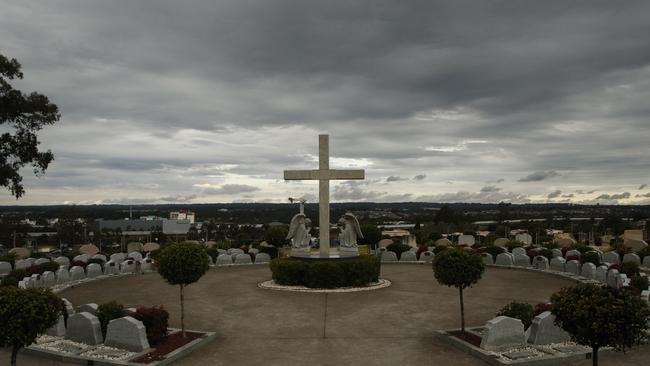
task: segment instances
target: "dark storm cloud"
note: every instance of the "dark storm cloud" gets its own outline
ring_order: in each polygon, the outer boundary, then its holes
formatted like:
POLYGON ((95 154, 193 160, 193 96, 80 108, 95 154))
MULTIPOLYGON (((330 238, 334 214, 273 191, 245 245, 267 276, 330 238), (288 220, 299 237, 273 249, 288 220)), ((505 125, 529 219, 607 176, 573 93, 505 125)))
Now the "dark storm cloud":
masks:
POLYGON ((550 199, 559 197, 562 193, 562 191, 560 190, 555 190, 547 195, 547 198, 550 199))
POLYGON ((386 178, 386 182, 395 182, 405 180, 407 180, 407 178, 405 178, 397 176, 390 176, 386 178))
POLYGON ((497 192, 501 190, 502 189, 495 186, 483 186, 480 191, 485 193, 490 192, 497 192))
MULTIPOLYGON (((605 186, 608 194, 637 188, 639 173, 650 170, 647 117, 650 111, 650 3, 639 1, 521 1, 517 2, 435 1, 396 2, 390 1, 190 1, 186 2, 73 0, 60 2, 3 0, 0 15, 0 52, 23 62, 25 79, 18 84, 26 90, 42 91, 61 107, 62 122, 43 131, 44 147, 53 149, 57 160, 42 180, 26 178, 27 200, 115 199, 149 193, 154 197, 189 197, 186 186, 202 185, 255 184, 252 201, 286 197, 281 185, 273 186, 268 179, 281 179, 281 170, 315 166, 304 154, 316 154, 315 134, 330 132, 333 157, 365 160, 368 178, 415 177, 391 180, 391 193, 368 185, 363 192, 341 187, 337 199, 431 198, 524 201, 544 190, 549 177, 588 193, 605 186), (501 191, 481 192, 485 185, 499 184, 501 191), (157 188, 130 189, 152 183, 160 184, 157 188), (453 181, 457 192, 449 192, 446 182, 453 181), (84 187, 74 193, 64 187, 84 187)), ((214 190, 230 200, 245 192, 214 190)))
POLYGON ((521 182, 534 182, 541 181, 558 176, 560 174, 555 171, 537 171, 519 179, 518 181, 521 182))
POLYGON ((646 184, 641 184, 638 189, 638 190, 642 190, 646 188, 647 187, 649 186, 646 184))

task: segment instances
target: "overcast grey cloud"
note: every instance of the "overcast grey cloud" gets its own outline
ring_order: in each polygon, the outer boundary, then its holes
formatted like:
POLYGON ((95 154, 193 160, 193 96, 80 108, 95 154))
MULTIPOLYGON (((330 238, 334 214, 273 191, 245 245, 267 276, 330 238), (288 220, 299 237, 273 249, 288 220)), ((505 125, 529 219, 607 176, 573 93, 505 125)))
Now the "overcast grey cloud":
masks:
POLYGON ((14 83, 18 88, 43 92, 61 107, 61 122, 42 131, 43 147, 52 149, 56 159, 43 178, 25 177, 26 196, 16 203, 8 193, 0 197, 4 204, 101 203, 132 199, 150 203, 174 200, 192 202, 282 202, 289 196, 317 195, 317 182, 283 182, 282 169, 317 168, 317 134, 330 133, 332 168, 366 168, 367 184, 332 183, 333 200, 431 200, 449 202, 545 202, 554 191, 575 192, 571 202, 592 202, 604 194, 618 203, 645 203, 637 194, 615 199, 611 196, 639 189, 639 179, 649 171, 650 47, 650 3, 642 1, 520 1, 516 2, 436 1, 240 1, 112 1, 88 0, 34 1, 0 0, 0 53, 21 61, 26 79, 14 83), (498 191, 482 191, 498 183, 498 191), (387 177, 412 177, 389 182, 387 177))

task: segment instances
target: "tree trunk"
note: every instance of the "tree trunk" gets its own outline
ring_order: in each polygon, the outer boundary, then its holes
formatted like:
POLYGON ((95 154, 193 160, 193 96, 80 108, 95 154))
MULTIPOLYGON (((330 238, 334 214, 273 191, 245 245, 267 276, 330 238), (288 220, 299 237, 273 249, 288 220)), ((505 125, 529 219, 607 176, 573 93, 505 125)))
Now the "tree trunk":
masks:
POLYGON ((14 345, 12 348, 11 359, 11 366, 16 366, 16 361, 18 352, 21 347, 19 346, 14 345))
POLYGON ((598 366, 598 352, 599 346, 595 345, 592 345, 592 366, 598 366))
POLYGON ((465 333, 465 328, 464 309, 463 295, 463 291, 462 287, 460 288, 459 289, 460 299, 461 319, 461 331, 464 335, 465 333))
POLYGON ((182 337, 185 338, 186 338, 185 328, 184 321, 184 297, 183 292, 184 286, 182 283, 180 286, 180 294, 181 314, 181 323, 182 337))

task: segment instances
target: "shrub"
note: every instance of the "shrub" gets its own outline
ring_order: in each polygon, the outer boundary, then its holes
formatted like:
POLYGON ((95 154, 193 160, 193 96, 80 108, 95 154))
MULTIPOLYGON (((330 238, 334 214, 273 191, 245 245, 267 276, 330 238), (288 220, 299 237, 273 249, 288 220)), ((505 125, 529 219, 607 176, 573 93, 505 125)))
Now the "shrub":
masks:
POLYGON ((590 251, 585 253, 581 256, 580 260, 582 264, 587 263, 592 263, 598 267, 601 263, 600 256, 597 252, 593 251, 590 251))
POLYGON ((437 246, 435 246, 433 250, 434 254, 436 254, 436 255, 440 253, 450 247, 447 246, 439 245, 437 246))
POLYGON ((292 286, 298 286, 300 285, 312 288, 329 288, 359 286, 364 286, 372 282, 378 282, 381 264, 378 257, 365 255, 359 257, 343 259, 334 261, 330 260, 308 261, 294 258, 272 259, 270 266, 273 280, 278 284, 292 286))
POLYGON ((131 313, 130 316, 142 322, 146 329, 147 339, 151 345, 155 345, 161 342, 168 334, 168 325, 169 313, 161 306, 148 308, 144 307, 137 308, 135 313, 131 313))
POLYGON ((629 292, 594 284, 579 284, 574 287, 564 288, 551 296, 551 300, 554 305, 552 312, 556 317, 555 323, 569 333, 574 342, 592 347, 592 362, 594 366, 598 365, 598 348, 609 346, 623 351, 635 344, 639 344, 646 336, 650 314, 650 310, 647 303, 636 296, 632 296, 629 292))
POLYGON ((553 257, 552 250, 547 248, 541 248, 538 252, 537 256, 538 255, 540 255, 545 257, 550 261, 553 257))
POLYGON ((580 261, 581 257, 582 256, 574 255, 569 255, 571 256, 567 256, 566 259, 567 262, 571 260, 573 260, 580 261))
POLYGON ((211 248, 206 248, 206 253, 211 257, 213 261, 217 261, 216 260, 219 254, 219 252, 218 248, 213 247, 211 248))
POLYGON ((11 347, 11 365, 16 365, 16 358, 19 350, 33 343, 38 335, 42 333, 55 324, 61 313, 60 301, 58 297, 48 290, 32 289, 21 289, 3 286, 0 290, 0 319, 2 319, 2 326, 0 326, 0 347, 11 347))
POLYGON ((636 253, 638 254, 642 261, 644 257, 650 255, 650 246, 646 246, 648 247, 645 247, 636 253))
POLYGON ((70 265, 70 267, 77 266, 81 267, 85 269, 87 265, 87 263, 82 261, 72 261, 70 265))
POLYGON ((500 254, 505 252, 505 249, 501 247, 494 245, 490 245, 483 248, 483 251, 492 255, 494 261, 496 258, 496 256, 500 254))
POLYGON ((23 279, 22 278, 20 279, 7 275, 8 276, 4 276, 0 282, 0 287, 18 287, 19 281, 23 279))
POLYGON ((387 250, 396 253, 397 258, 400 259, 402 253, 410 250, 412 248, 408 245, 397 243, 392 243, 386 247, 387 250))
POLYGON ((124 312, 124 308, 122 304, 120 304, 115 301, 112 301, 107 303, 99 305, 97 309, 96 314, 100 322, 101 328, 102 333, 105 338, 106 335, 107 325, 111 320, 123 317, 124 312))
POLYGON ((628 277, 637 276, 639 275, 639 265, 635 262, 625 262, 620 265, 620 268, 619 272, 622 273, 626 274, 628 277))
POLYGON ((534 316, 536 316, 544 312, 548 311, 552 311, 552 307, 553 307, 552 303, 537 303, 539 304, 535 305, 533 312, 534 316))
POLYGON ((592 248, 582 244, 574 244, 573 246, 572 244, 572 249, 579 251, 582 254, 592 251, 592 248))
POLYGON ((7 253, 1 256, 0 257, 0 261, 10 262, 12 267, 15 266, 15 262, 17 258, 16 254, 14 253, 7 253))
POLYGON ((631 286, 639 290, 639 292, 646 290, 647 290, 650 285, 650 281, 647 276, 632 276, 630 282, 630 286, 631 286))
POLYGON ((499 316, 505 316, 521 320, 524 326, 526 330, 532 323, 534 315, 534 310, 533 306, 527 303, 511 302, 501 309, 496 315, 499 316))

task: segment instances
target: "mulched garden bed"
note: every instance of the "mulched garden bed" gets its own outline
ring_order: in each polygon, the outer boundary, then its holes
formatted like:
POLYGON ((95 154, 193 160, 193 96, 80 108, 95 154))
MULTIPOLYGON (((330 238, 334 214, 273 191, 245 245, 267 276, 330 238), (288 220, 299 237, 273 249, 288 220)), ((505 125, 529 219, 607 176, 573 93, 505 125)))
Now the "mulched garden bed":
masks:
POLYGON ((131 361, 136 363, 147 364, 165 359, 168 354, 189 343, 195 340, 203 337, 206 333, 192 332, 186 331, 186 338, 183 338, 182 333, 179 331, 169 335, 160 343, 154 346, 155 350, 144 355, 136 359, 131 361))
POLYGON ((457 331, 448 331, 448 335, 449 334, 455 337, 471 344, 476 347, 480 347, 481 341, 481 337, 478 336, 474 334, 467 332, 463 333, 463 332, 459 330, 457 331))

